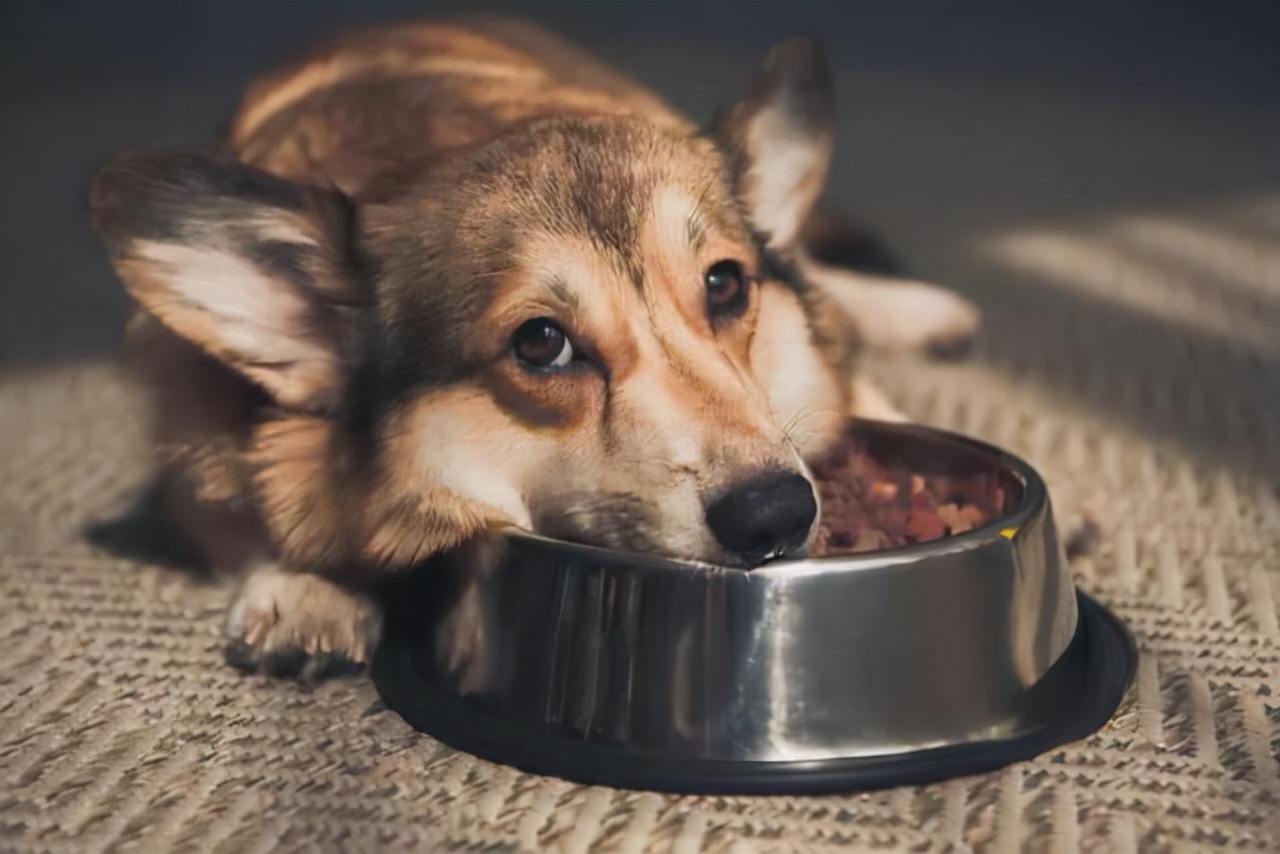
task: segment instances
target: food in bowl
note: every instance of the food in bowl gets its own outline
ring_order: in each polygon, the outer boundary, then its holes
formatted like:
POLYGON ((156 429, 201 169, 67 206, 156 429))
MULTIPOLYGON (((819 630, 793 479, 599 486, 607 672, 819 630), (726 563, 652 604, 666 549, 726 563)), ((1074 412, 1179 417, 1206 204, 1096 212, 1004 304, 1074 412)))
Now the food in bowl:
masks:
POLYGON ((1002 478, 995 472, 977 471, 936 474, 918 472, 894 460, 879 457, 856 430, 813 469, 822 499, 820 531, 810 553, 816 557, 849 554, 901 547, 934 541, 981 527, 1002 515, 1009 497, 1002 478))

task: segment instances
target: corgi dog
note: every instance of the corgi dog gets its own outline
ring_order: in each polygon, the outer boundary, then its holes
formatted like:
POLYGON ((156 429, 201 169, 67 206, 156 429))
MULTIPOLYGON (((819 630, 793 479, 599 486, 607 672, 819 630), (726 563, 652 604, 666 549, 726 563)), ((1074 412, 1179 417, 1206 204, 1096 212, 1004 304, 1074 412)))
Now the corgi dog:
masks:
POLYGON ((808 464, 836 442, 850 417, 897 420, 903 416, 855 370, 860 349, 952 346, 974 336, 980 318, 973 304, 941 287, 868 273, 837 262, 851 232, 818 202, 834 147, 832 76, 818 44, 798 37, 776 45, 740 99, 700 126, 576 47, 531 25, 507 19, 406 23, 351 33, 252 84, 224 142, 206 152, 128 151, 110 160, 92 181, 91 220, 136 308, 125 330, 125 355, 154 400, 154 441, 166 511, 210 566, 242 577, 227 619, 229 660, 248 671, 314 675, 366 662, 381 630, 375 583, 441 554, 463 555, 511 527, 588 544, 742 567, 802 553, 817 527, 819 506, 808 464))

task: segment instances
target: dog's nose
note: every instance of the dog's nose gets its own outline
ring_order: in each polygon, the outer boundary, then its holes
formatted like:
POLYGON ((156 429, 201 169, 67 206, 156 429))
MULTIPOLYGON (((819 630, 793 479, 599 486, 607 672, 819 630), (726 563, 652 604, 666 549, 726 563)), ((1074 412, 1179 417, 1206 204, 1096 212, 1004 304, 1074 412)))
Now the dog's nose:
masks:
POLYGON ((707 524, 721 545, 752 566, 774 554, 803 545, 816 516, 818 508, 813 489, 808 480, 794 472, 771 472, 735 486, 709 503, 705 512, 707 524))

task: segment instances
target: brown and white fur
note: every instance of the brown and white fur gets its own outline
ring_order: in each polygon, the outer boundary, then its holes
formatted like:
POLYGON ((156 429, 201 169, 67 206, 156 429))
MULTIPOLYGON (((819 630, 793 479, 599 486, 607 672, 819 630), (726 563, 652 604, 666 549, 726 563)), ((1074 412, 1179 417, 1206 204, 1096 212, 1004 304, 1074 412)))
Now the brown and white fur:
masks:
POLYGON ((125 152, 94 179, 90 199, 93 222, 138 309, 126 331, 127 354, 154 394, 156 438, 168 511, 218 569, 247 573, 227 621, 236 661, 249 668, 278 669, 282 660, 367 660, 381 621, 369 584, 440 553, 470 548, 509 525, 599 545, 740 565, 801 550, 817 524, 807 462, 833 444, 848 416, 900 419, 886 398, 854 372, 859 347, 914 347, 966 340, 978 325, 974 307, 947 291, 921 283, 885 280, 818 262, 805 242, 825 221, 814 212, 833 150, 831 78, 818 46, 800 38, 777 45, 744 95, 703 131, 634 83, 548 33, 509 19, 407 24, 351 34, 252 85, 222 150, 207 153, 125 152))

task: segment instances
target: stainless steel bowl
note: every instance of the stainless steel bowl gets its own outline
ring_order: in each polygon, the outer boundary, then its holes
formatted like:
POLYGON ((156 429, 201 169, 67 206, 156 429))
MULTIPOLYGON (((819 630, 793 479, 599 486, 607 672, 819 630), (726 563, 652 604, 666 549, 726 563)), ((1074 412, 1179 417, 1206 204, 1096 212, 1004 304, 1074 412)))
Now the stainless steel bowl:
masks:
POLYGON ((373 676, 387 704, 419 728, 457 747, 530 770, 587 782, 676 791, 756 792, 812 791, 896 784, 977 771, 1019 759, 1092 732, 1110 716, 1131 679, 1134 651, 1127 633, 1104 609, 1074 591, 1044 483, 1028 464, 994 447, 918 426, 856 425, 873 455, 921 473, 987 473, 1005 487, 1005 513, 993 524, 933 543, 857 555, 775 562, 751 571, 614 552, 512 532, 487 570, 457 561, 438 561, 390 591, 386 637, 375 658, 373 676))

